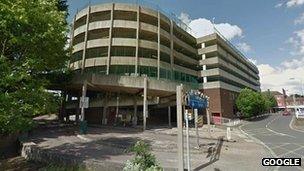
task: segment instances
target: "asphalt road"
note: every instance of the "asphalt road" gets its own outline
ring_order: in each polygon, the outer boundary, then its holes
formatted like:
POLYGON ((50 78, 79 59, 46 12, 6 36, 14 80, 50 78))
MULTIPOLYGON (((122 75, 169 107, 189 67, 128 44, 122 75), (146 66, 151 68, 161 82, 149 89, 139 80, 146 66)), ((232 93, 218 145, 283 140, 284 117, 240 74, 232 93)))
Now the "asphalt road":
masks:
POLYGON ((302 158, 302 167, 288 167, 282 166, 276 169, 281 170, 289 170, 293 171, 304 170, 304 132, 300 132, 295 130, 290 127, 290 123, 293 116, 283 116, 280 114, 272 114, 267 116, 259 118, 249 122, 241 127, 242 130, 249 135, 259 140, 270 149, 271 152, 277 156, 274 157, 280 157, 282 158, 287 157, 298 158, 302 158))

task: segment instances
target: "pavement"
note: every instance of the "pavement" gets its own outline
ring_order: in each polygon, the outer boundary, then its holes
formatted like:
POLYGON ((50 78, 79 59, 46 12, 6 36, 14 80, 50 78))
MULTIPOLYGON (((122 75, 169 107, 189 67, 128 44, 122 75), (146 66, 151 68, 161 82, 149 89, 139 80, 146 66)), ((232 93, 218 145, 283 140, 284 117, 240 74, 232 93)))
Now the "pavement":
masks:
POLYGON ((298 158, 302 158, 302 166, 300 167, 295 166, 291 167, 285 167, 283 166, 275 168, 281 170, 295 171, 304 170, 304 165, 303 167, 304 161, 304 132, 295 128, 294 127, 295 119, 293 115, 285 116, 280 115, 282 114, 270 114, 263 117, 254 119, 254 120, 246 122, 240 129, 250 136, 258 140, 267 148, 277 157, 283 158, 286 157, 298 158))
MULTIPOLYGON (((68 159, 72 159, 84 165, 90 170, 111 170, 115 169, 120 170, 126 161, 134 156, 126 150, 139 140, 143 140, 151 146, 152 152, 156 157, 161 166, 167 170, 176 170, 177 164, 177 128, 166 128, 150 129, 144 132, 137 129, 113 127, 90 127, 87 135, 79 135, 77 127, 67 127, 61 128, 51 127, 51 128, 36 130, 25 143, 30 142, 44 151, 54 156, 49 158, 53 160, 57 156, 68 159)), ((191 170, 246 170, 250 171, 257 170, 270 170, 268 168, 261 166, 261 159, 264 157, 270 157, 271 155, 267 149, 260 144, 252 140, 246 136, 237 128, 232 128, 232 141, 226 141, 226 129, 215 127, 212 128, 211 136, 209 136, 207 127, 199 128, 199 149, 197 149, 197 143, 194 129, 190 129, 190 154, 191 170)), ((186 168, 186 159, 184 162, 186 168)))

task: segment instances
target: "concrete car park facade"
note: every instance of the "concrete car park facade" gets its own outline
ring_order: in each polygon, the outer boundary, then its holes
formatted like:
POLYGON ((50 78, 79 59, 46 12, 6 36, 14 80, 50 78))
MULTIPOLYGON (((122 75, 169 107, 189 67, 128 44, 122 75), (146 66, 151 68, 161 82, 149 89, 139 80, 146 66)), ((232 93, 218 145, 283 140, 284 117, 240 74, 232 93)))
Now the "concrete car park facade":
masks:
POLYGON ((84 82, 88 83, 86 96, 90 97, 89 108, 85 110, 85 117, 90 123, 101 124, 113 124, 119 115, 124 120, 132 120, 133 124, 137 124, 139 120, 143 120, 144 104, 147 104, 148 116, 148 123, 170 123, 175 120, 174 112, 176 103, 175 96, 176 86, 182 83, 186 89, 200 89, 210 96, 211 112, 223 116, 232 116, 233 112, 229 108, 234 104, 234 99, 227 99, 226 93, 237 94, 241 88, 247 87, 259 91, 259 80, 257 68, 240 55, 223 39, 217 33, 197 39, 182 28, 180 22, 158 10, 136 4, 116 3, 106 3, 86 7, 77 13, 73 21, 71 45, 73 50, 69 66, 75 73, 71 84, 67 90, 67 103, 66 108, 68 114, 79 113, 79 102, 84 82), (142 97, 145 91, 146 89, 146 97, 142 97))

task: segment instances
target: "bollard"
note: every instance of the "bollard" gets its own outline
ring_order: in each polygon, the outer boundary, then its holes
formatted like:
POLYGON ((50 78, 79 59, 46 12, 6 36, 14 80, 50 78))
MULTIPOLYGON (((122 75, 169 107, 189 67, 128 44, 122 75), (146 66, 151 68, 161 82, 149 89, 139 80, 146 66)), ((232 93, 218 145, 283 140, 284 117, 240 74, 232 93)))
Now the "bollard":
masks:
POLYGON ((227 136, 226 134, 227 138, 227 141, 230 141, 231 139, 231 128, 229 127, 227 127, 227 136))

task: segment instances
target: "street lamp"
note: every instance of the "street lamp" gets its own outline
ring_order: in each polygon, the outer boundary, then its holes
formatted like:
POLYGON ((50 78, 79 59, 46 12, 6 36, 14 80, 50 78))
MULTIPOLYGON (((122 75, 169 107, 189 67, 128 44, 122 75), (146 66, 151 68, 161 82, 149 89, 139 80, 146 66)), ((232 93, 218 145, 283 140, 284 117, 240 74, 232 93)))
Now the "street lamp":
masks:
POLYGON ((301 85, 301 95, 304 96, 303 89, 304 91, 303 84, 303 80, 300 78, 291 77, 293 78, 289 78, 289 80, 299 80, 301 85))

